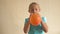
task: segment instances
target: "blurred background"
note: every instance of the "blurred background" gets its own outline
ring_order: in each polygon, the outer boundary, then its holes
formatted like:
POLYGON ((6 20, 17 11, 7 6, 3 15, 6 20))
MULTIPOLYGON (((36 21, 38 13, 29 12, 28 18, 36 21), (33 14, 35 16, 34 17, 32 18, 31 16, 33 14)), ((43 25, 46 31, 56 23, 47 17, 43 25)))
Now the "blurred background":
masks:
POLYGON ((41 15, 42 16, 46 16, 47 20, 47 24, 49 28, 48 33, 44 33, 47 34, 60 34, 60 0, 0 0, 0 34, 24 34, 23 30, 24 24, 25 20, 24 22, 25 18, 28 18, 29 14, 28 11, 28 7, 30 3, 35 2, 39 4, 41 9, 41 13, 40 11, 41 15))

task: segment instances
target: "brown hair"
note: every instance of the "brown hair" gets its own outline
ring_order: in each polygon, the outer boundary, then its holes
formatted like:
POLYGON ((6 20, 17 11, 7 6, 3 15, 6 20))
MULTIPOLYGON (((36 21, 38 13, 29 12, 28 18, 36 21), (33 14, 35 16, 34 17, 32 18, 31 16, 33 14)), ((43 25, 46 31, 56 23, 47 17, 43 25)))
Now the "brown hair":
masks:
MULTIPOLYGON (((38 5, 38 6, 40 5, 35 2, 33 2, 29 5, 29 9, 30 11, 30 7, 34 4, 34 5, 38 5)), ((39 9, 40 11, 40 6, 39 9)))

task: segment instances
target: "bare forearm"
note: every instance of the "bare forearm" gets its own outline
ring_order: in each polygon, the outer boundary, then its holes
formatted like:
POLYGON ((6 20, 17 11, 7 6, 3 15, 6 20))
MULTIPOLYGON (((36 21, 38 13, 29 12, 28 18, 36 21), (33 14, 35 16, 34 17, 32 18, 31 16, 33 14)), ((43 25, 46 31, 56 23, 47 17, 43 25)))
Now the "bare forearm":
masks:
POLYGON ((29 31, 30 27, 30 23, 27 23, 24 27, 24 33, 27 33, 29 31))
POLYGON ((48 28, 47 24, 42 22, 42 24, 41 22, 43 30, 47 33, 48 32, 48 28))

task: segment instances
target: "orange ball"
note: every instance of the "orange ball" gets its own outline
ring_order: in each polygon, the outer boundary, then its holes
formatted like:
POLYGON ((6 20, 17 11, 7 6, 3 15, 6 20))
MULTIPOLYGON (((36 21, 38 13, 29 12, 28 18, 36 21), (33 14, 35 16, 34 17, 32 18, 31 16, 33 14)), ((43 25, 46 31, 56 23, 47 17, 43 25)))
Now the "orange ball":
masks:
POLYGON ((37 13, 35 13, 31 15, 30 18, 30 22, 33 26, 37 26, 40 25, 40 24, 42 20, 41 21, 41 16, 37 13))

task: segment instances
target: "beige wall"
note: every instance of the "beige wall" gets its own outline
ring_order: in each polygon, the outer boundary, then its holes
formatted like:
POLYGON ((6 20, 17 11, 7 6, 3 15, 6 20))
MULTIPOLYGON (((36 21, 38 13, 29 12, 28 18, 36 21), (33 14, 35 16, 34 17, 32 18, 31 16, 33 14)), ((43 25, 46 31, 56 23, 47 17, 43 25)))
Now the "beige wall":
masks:
POLYGON ((27 11, 28 11, 28 5, 32 2, 34 1, 38 3, 39 5, 40 3, 41 10, 41 14, 42 16, 46 16, 47 18, 47 24, 49 28, 49 29, 48 33, 45 34, 60 34, 60 0, 0 0, 0 34, 24 34, 23 31, 24 22, 24 18, 27 18, 29 14, 27 11))

